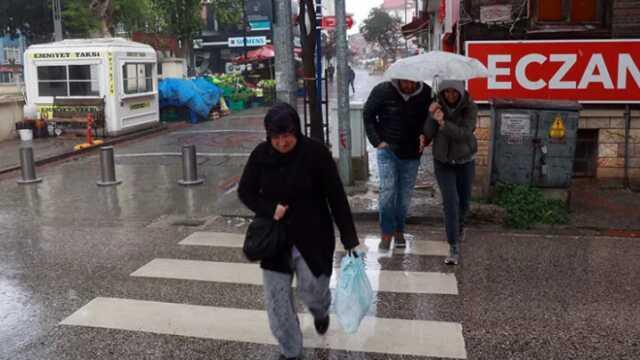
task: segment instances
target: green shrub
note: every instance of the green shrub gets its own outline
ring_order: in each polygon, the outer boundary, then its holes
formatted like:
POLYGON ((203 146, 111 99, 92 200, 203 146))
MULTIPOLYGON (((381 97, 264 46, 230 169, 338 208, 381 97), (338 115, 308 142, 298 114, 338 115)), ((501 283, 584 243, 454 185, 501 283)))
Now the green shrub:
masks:
POLYGON ((564 224, 568 223, 569 219, 568 211, 565 205, 561 200, 551 199, 545 199, 540 189, 534 187, 523 185, 500 185, 497 189, 496 204, 504 208, 507 212, 506 226, 521 229, 527 229, 536 224, 564 224))

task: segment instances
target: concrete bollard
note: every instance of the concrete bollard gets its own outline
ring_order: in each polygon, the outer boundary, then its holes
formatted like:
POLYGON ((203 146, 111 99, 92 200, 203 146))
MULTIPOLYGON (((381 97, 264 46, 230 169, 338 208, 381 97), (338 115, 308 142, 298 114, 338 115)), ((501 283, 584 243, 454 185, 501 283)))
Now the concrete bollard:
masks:
POLYGON ((115 170, 114 151, 113 146, 105 146, 101 147, 100 156, 100 164, 101 176, 100 181, 98 181, 96 185, 105 187, 108 186, 112 186, 121 184, 123 182, 120 180, 116 180, 115 170))
POLYGON ((185 186, 202 184, 205 180, 201 178, 198 178, 197 167, 197 162, 196 149, 195 145, 184 145, 182 150, 183 172, 183 179, 178 181, 179 184, 185 186))
POLYGON ((36 175, 34 157, 33 152, 33 148, 29 147, 20 147, 20 155, 21 173, 22 179, 17 180, 18 184, 29 184, 41 182, 43 178, 37 178, 36 175))

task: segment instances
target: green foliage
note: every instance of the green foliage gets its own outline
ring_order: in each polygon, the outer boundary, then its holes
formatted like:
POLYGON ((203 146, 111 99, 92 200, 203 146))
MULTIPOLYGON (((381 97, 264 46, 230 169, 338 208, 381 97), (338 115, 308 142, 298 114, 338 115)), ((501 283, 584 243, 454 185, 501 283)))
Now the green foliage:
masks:
POLYGON ((234 0, 214 0, 209 4, 209 8, 214 14, 216 20, 217 20, 220 27, 223 27, 243 22, 242 15, 242 1, 234 0))
POLYGON ((392 60, 395 60, 397 50, 400 45, 400 41, 401 33, 400 28, 402 24, 401 20, 398 18, 390 16, 387 12, 379 8, 373 8, 370 13, 368 18, 364 20, 360 28, 360 31, 367 42, 374 43, 378 45, 392 60))
POLYGON ((99 21, 91 11, 89 5, 91 0, 67 0, 62 2, 62 18, 63 30, 65 33, 65 37, 80 38, 84 38, 88 37, 99 28, 99 21))
POLYGON ((7 0, 0 0, 0 36, 7 34, 15 36, 18 32, 24 35, 30 43, 37 43, 51 41, 53 33, 53 20, 50 2, 45 1, 7 0))
POLYGON ((507 213, 506 226, 521 229, 527 229, 536 224, 566 224, 569 220, 568 210, 563 202, 558 200, 545 199, 540 189, 533 187, 522 185, 502 185, 497 188, 496 204, 506 209, 507 213))
POLYGON ((166 32, 185 42, 186 47, 190 47, 193 36, 201 31, 203 24, 201 17, 201 0, 153 0, 154 5, 166 26, 166 32))
POLYGON ((129 0, 113 0, 114 14, 114 23, 123 25, 126 32, 131 33, 138 31, 160 31, 162 28, 162 21, 158 25, 158 21, 162 16, 152 0, 137 0, 133 1, 129 0))

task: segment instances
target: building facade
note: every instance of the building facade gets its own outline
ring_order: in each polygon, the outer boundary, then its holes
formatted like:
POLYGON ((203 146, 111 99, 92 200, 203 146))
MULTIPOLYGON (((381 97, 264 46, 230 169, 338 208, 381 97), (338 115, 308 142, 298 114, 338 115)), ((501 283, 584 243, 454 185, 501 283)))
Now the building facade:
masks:
POLYGON ((206 23, 205 29, 194 41, 195 69, 197 73, 223 73, 231 71, 233 66, 233 60, 248 51, 253 50, 272 43, 273 36, 272 25, 272 9, 270 0, 244 0, 247 23, 245 28, 242 21, 238 24, 222 24, 218 22, 212 6, 207 3, 203 4, 203 19, 206 23), (246 45, 243 40, 246 34, 247 41, 246 45))
POLYGON ((0 83, 10 83, 12 84, 16 82, 16 76, 21 77, 22 72, 23 56, 26 49, 26 41, 24 37, 19 34, 15 37, 7 35, 0 37, 0 83))
MULTIPOLYGON (((419 44, 430 50, 446 50, 464 53, 467 44, 473 42, 494 43, 495 47, 506 46, 500 52, 509 59, 526 57, 524 64, 497 64, 499 72, 491 82, 502 84, 509 82, 509 75, 526 79, 525 91, 501 92, 504 96, 538 98, 545 100, 571 100, 580 102, 583 108, 580 114, 574 176, 604 179, 624 179, 636 183, 640 182, 640 91, 628 91, 624 97, 617 98, 620 85, 628 89, 640 88, 640 42, 622 42, 628 39, 640 39, 640 0, 435 0, 425 2, 422 9, 429 26, 428 33, 419 44), (543 68, 551 62, 548 47, 554 47, 556 58, 575 59, 575 67, 565 60, 567 72, 563 82, 556 77, 547 77, 543 68), (574 91, 568 91, 562 96, 551 95, 551 80, 557 86, 574 87, 574 91), (540 49, 518 54, 520 48, 533 47, 532 44, 540 44, 540 49), (589 52, 577 50, 575 42, 581 42, 593 50, 589 52), (447 13, 459 6, 457 17, 447 13), (570 77, 576 77, 575 81, 565 81, 570 77), (581 81, 579 72, 586 72, 581 81), (581 89, 585 95, 577 95, 581 89), (618 75, 625 70, 627 75, 618 75), (588 60, 590 65, 583 67, 588 60)), ((481 106, 476 134, 480 143, 477 164, 480 179, 487 179, 491 136, 491 114, 489 104, 485 101, 481 106)), ((560 76, 556 70, 554 76, 560 76)))

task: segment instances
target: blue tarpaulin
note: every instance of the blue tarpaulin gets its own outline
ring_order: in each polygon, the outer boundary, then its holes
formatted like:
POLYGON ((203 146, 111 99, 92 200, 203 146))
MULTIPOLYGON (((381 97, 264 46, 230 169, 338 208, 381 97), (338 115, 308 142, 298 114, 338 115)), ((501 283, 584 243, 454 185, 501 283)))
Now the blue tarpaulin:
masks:
POLYGON ((171 106, 178 107, 186 107, 191 110, 191 122, 197 122, 198 118, 207 119, 212 108, 219 102, 222 95, 222 90, 204 78, 197 78, 192 80, 188 80, 173 78, 167 78, 159 82, 159 104, 160 108, 171 106))

